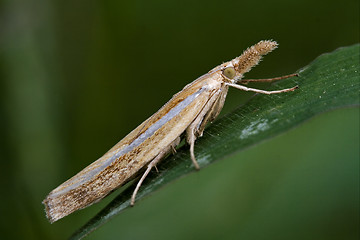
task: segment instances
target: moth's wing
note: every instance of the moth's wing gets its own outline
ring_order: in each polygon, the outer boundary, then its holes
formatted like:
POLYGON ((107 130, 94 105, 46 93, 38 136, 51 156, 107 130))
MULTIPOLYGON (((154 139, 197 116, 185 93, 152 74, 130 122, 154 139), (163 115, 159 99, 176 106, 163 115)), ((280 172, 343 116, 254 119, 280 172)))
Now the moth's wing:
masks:
POLYGON ((104 197, 135 175, 166 147, 170 145, 175 139, 181 135, 206 104, 209 98, 218 87, 206 87, 206 78, 203 76, 186 86, 182 91, 178 93, 157 112, 149 118, 108 151, 106 154, 52 191, 43 202, 46 208, 46 212, 50 221, 53 222, 77 210, 88 206, 104 197))
MULTIPOLYGON (((189 96, 190 96, 198 91, 206 84, 202 80, 208 76, 204 75, 186 86, 183 90, 174 95, 166 104, 150 117, 142 123, 121 140, 109 150, 101 157, 97 160, 89 165, 77 174, 62 184, 50 193, 57 194, 61 194, 71 189, 83 182, 91 179, 92 177, 101 172, 101 170, 108 166, 114 161, 119 158, 113 158, 128 146, 136 139, 142 134, 146 132, 149 128, 157 122, 164 116, 181 103, 189 96)), ((197 97, 197 103, 196 107, 202 108, 206 103, 207 91, 201 90, 203 96, 197 97)), ((177 128, 181 131, 181 133, 185 130, 186 126, 182 126, 179 128, 180 124, 177 128)), ((195 97, 191 100, 195 101, 195 97)), ((197 112, 197 108, 193 109, 197 112)))

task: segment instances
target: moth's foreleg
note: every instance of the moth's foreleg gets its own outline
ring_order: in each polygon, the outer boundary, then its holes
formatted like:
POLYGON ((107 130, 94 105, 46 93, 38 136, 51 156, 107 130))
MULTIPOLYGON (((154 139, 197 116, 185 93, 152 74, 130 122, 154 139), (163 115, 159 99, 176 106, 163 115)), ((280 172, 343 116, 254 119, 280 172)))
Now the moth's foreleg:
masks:
POLYGON ((298 77, 299 75, 298 73, 294 73, 292 74, 286 75, 278 77, 262 79, 244 79, 240 80, 241 84, 248 84, 250 82, 272 82, 281 80, 293 77, 298 77))
POLYGON ((250 91, 258 93, 270 95, 271 94, 275 94, 287 92, 293 91, 297 89, 299 87, 297 86, 296 86, 292 88, 277 90, 273 91, 259 90, 261 89, 249 88, 241 85, 230 83, 226 83, 226 85, 245 91, 250 91))

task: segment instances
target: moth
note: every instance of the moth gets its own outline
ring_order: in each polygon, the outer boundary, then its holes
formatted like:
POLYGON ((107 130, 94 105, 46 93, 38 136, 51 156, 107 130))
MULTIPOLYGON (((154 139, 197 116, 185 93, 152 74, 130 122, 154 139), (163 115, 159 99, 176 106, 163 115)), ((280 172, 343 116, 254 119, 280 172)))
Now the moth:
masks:
POLYGON ((244 51, 241 56, 217 66, 185 87, 171 98, 164 106, 119 142, 100 158, 71 178, 50 192, 43 202, 48 220, 52 223, 70 214, 75 211, 86 207, 100 200, 122 185, 138 176, 142 175, 136 186, 131 199, 131 206, 135 203, 136 195, 142 183, 151 170, 167 155, 175 150, 176 146, 180 143, 181 137, 185 135, 186 141, 190 147, 190 155, 195 168, 199 169, 194 152, 195 140, 203 135, 206 124, 214 120, 219 114, 224 104, 229 87, 233 87, 241 90, 264 94, 274 94, 294 91, 298 86, 291 88, 272 91, 261 90, 247 87, 237 83, 260 82, 269 82, 295 76, 296 74, 289 75, 277 78, 263 79, 241 80, 246 72, 259 63, 263 56, 278 47, 275 41, 265 40, 257 43, 244 51))

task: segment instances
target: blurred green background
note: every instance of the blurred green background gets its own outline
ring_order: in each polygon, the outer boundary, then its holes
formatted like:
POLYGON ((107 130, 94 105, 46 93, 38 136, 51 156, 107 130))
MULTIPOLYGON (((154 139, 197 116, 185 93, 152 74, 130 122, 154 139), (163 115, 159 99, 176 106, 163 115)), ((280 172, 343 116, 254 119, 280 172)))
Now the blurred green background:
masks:
MULTIPOLYGON (((119 140, 159 108, 185 85, 219 64, 240 55, 245 48, 263 39, 274 39, 280 43, 280 48, 270 55, 246 77, 253 78, 278 76, 295 72, 323 53, 359 42, 359 1, 353 0, 253 1, 191 1, 187 0, 87 1, 3 0, 0 4, 0 53, 1 199, 0 239, 64 239, 104 207, 116 194, 93 206, 73 214, 51 225, 46 219, 41 202, 51 190, 98 158, 119 140)), ((287 133, 232 156, 171 184, 124 212, 90 235, 88 239, 338 239, 359 239, 359 108, 348 108, 323 114, 287 133)), ((228 112, 252 94, 231 90, 223 112, 228 112)))

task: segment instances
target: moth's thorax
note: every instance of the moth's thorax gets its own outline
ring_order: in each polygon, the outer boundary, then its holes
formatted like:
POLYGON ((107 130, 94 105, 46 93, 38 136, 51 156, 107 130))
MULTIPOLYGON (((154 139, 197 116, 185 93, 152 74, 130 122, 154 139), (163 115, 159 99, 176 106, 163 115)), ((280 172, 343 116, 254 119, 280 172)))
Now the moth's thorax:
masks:
POLYGON ((205 75, 204 76, 202 84, 202 86, 206 88, 207 89, 216 89, 220 88, 222 84, 223 84, 225 79, 221 72, 222 71, 215 71, 217 72, 212 72, 205 75))

